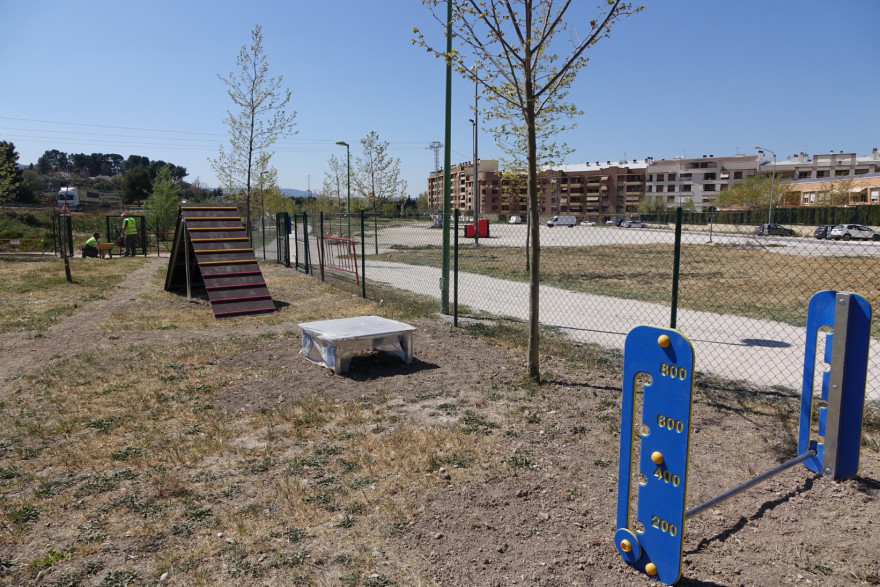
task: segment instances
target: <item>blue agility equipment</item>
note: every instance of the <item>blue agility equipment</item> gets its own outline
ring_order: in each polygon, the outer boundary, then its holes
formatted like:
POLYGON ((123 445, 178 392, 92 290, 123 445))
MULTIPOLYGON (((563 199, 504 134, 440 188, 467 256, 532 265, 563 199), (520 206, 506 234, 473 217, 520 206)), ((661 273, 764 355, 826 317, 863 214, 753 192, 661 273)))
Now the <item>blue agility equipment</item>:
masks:
POLYGON ((866 299, 856 294, 823 291, 814 295, 809 302, 807 321, 807 347, 805 356, 798 447, 799 454, 815 450, 815 456, 805 461, 805 466, 812 471, 837 480, 848 479, 856 474, 858 467, 869 351, 871 308, 866 299), (827 406, 819 409, 817 436, 824 438, 824 443, 809 439, 813 428, 811 420, 817 344, 819 329, 824 326, 833 327, 833 332, 826 335, 824 361, 830 365, 830 370, 822 372, 821 398, 827 406))
POLYGON ((864 298, 856 294, 828 291, 815 294, 808 305, 806 348, 799 428, 798 456, 719 496, 689 510, 685 510, 693 390, 694 352, 688 339, 679 331, 651 326, 638 326, 629 333, 625 343, 620 435, 621 439, 618 488, 616 547, 627 564, 668 584, 674 584, 681 576, 683 540, 686 519, 801 462, 810 470, 836 480, 847 479, 857 474, 870 333, 871 307, 864 298), (818 410, 818 420, 814 429, 812 400, 815 373, 820 367, 823 371, 821 397, 827 404, 818 410), (635 426, 637 377, 642 374, 649 375, 652 381, 644 386, 641 428, 635 426), (633 465, 637 432, 640 439, 638 501, 633 521, 633 465), (826 335, 824 361, 831 367, 827 371, 816 360, 821 327, 831 327, 832 332, 826 335))
POLYGON ((624 378, 620 432, 621 442, 619 468, 616 545, 620 554, 628 564, 668 584, 677 581, 680 575, 690 427, 693 386, 694 352, 689 340, 678 331, 650 326, 638 326, 627 335, 624 350, 624 378), (638 505, 636 519, 642 529, 634 532, 631 518, 632 502, 634 440, 637 432, 635 417, 637 376, 644 373, 651 377, 651 383, 644 385, 639 470, 642 480, 638 489, 638 505))

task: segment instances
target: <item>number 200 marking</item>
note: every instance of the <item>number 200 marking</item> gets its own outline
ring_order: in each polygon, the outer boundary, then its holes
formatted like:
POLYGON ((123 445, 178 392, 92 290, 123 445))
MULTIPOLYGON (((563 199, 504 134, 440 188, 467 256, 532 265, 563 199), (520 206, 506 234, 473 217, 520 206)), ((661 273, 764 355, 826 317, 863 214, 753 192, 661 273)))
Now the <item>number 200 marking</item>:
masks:
POLYGON ((660 368, 660 374, 664 376, 668 376, 672 378, 676 378, 680 380, 685 380, 687 376, 687 369, 683 367, 677 367, 674 365, 669 365, 665 363, 661 363, 660 368))
POLYGON ((671 536, 675 536, 677 533, 677 528, 675 525, 664 520, 655 515, 651 515, 651 526, 655 528, 659 529, 663 532, 667 533, 671 536))

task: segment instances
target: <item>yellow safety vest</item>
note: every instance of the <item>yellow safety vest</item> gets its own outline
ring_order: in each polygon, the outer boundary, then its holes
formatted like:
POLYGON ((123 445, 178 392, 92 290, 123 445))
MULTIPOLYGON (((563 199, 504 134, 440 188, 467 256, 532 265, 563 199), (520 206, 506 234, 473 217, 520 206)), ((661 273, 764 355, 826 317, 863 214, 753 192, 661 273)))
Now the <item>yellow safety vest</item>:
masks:
POLYGON ((86 242, 85 244, 96 248, 98 243, 95 237, 90 237, 86 242))
POLYGON ((123 235, 133 235, 137 234, 137 230, 136 223, 135 219, 131 218, 125 218, 123 221, 123 235))

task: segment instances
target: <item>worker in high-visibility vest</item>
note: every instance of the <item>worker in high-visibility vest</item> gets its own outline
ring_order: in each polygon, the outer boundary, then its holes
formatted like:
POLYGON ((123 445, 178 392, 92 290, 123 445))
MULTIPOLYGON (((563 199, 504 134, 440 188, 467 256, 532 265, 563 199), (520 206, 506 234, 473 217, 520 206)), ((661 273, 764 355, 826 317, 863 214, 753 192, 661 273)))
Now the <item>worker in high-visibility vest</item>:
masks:
POLYGON ((123 216, 122 233, 124 240, 124 256, 129 257, 127 256, 136 257, 137 231, 136 219, 129 217, 127 212, 123 212, 121 216, 123 216))
POLYGON ((98 258, 98 240, 100 237, 99 233, 95 232, 85 243, 82 247, 82 257, 87 257, 98 258))

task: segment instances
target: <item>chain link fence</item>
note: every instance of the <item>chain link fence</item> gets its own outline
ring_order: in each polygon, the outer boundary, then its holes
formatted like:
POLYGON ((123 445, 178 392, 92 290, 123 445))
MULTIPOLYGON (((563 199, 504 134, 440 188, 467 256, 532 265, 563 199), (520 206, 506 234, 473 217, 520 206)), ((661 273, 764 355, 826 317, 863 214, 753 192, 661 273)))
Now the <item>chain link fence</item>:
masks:
MULTIPOLYGON (((639 323, 678 328, 692 341, 700 375, 739 389, 794 395, 800 393, 806 340, 806 312, 811 295, 826 289, 862 294, 875 309, 880 309, 880 242, 814 238, 814 226, 788 226, 793 236, 756 234, 755 224, 718 223, 709 215, 690 215, 677 238, 674 214, 645 222, 540 226, 540 323, 549 335, 559 334, 583 345, 594 345, 603 365, 610 360, 622 366, 622 348, 627 333, 639 323)), ((379 296, 375 288, 392 288, 439 300, 444 289, 443 231, 436 217, 386 218, 371 216, 317 215, 305 218, 311 237, 311 273, 347 287, 359 287, 366 297, 379 296), (358 274, 320 264, 317 237, 332 235, 348 240, 351 219, 351 256, 359 256, 358 274)), ((449 311, 476 316, 494 316, 525 322, 529 312, 529 226, 494 221, 474 236, 473 224, 462 217, 449 240, 449 311)), ((875 343, 870 350, 867 394, 874 417, 880 414, 880 362, 875 343)), ((825 337, 819 336, 817 356, 823 357, 825 337)), ((878 337, 877 321, 872 321, 872 337, 878 337)))

